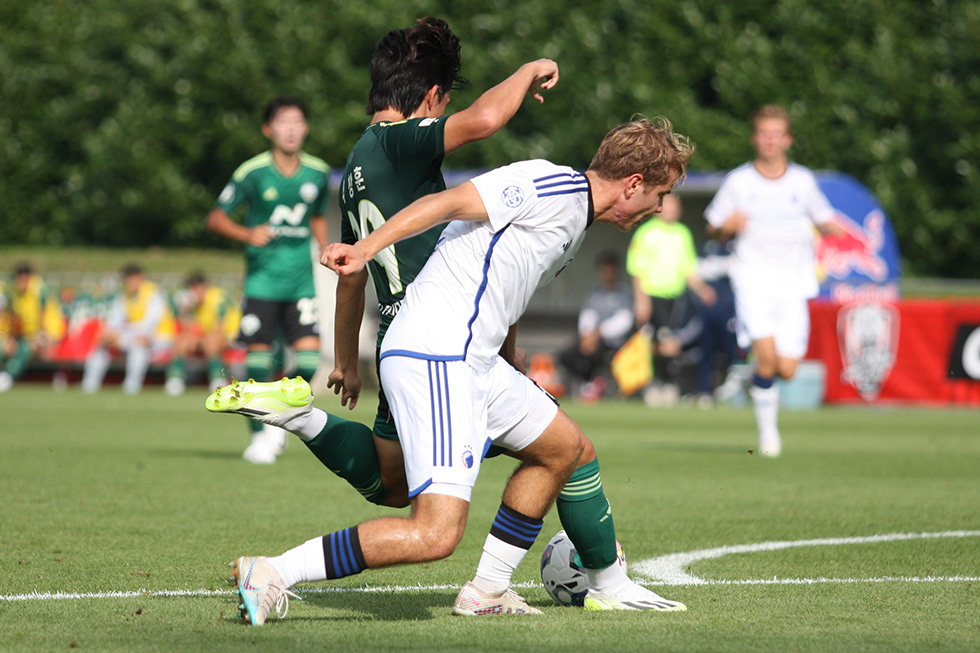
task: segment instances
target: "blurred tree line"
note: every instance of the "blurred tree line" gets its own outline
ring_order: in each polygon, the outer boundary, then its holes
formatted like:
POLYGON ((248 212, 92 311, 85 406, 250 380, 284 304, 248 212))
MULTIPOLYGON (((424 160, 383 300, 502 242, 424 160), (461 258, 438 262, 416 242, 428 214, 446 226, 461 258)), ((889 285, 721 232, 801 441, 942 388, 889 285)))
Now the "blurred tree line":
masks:
POLYGON ((559 61, 562 81, 541 106, 527 107, 496 137, 450 156, 447 168, 487 168, 530 157, 544 157, 584 169, 604 132, 636 113, 667 116, 697 143, 694 170, 726 170, 751 158, 748 118, 760 104, 776 101, 790 107, 797 139, 792 158, 813 168, 842 170, 865 182, 877 195, 895 224, 908 272, 926 276, 980 278, 980 83, 980 5, 973 0, 744 0, 736 4, 706 0, 588 0, 578 3, 532 3, 509 0, 458 0, 444 5, 417 1, 358 3, 334 0, 171 0, 153 4, 137 0, 6 0, 0 4, 0 243, 60 245, 226 245, 204 232, 204 215, 238 163, 267 147, 260 131, 261 109, 270 97, 287 92, 303 97, 311 107, 311 134, 306 149, 339 169, 364 126, 369 60, 375 43, 389 29, 409 26, 413 18, 429 14, 444 17, 462 38, 464 74, 472 83, 455 97, 450 110, 463 107, 526 61, 543 56, 559 61))

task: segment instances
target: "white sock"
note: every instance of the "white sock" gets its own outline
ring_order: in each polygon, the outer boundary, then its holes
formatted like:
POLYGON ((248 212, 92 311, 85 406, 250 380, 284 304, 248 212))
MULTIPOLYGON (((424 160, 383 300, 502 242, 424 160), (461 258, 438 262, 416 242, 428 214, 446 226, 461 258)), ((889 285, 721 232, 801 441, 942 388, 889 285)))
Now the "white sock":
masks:
POLYGON ((321 433, 328 421, 328 415, 324 410, 313 408, 309 411, 298 415, 285 422, 282 427, 298 436, 302 440, 307 441, 311 440, 321 433))
POLYGON ((150 358, 150 351, 149 347, 138 345, 133 345, 126 354, 126 374, 123 383, 123 391, 129 394, 137 394, 142 388, 143 384, 149 364, 150 358))
POLYGON ((104 348, 100 347, 89 354, 85 361, 83 377, 81 387, 84 392, 91 393, 98 391, 101 387, 103 380, 111 362, 111 357, 108 351, 104 348))
POLYGON ((527 554, 527 550, 504 542, 491 534, 487 536, 483 551, 473 583, 480 590, 489 594, 501 594, 510 587, 513 572, 527 554))
POLYGON ((269 558, 269 562, 279 574, 288 588, 299 582, 326 580, 327 576, 325 567, 323 543, 323 537, 316 537, 276 557, 269 558))
POLYGON ((624 569, 618 560, 607 567, 599 570, 585 569, 586 575, 588 579, 590 590, 594 590, 608 594, 617 594, 633 583, 628 577, 624 569))
POLYGON ((750 395, 753 401, 755 415, 756 417, 760 440, 778 438, 778 428, 777 424, 779 403, 778 388, 775 384, 769 388, 761 388, 757 386, 751 386, 750 395))

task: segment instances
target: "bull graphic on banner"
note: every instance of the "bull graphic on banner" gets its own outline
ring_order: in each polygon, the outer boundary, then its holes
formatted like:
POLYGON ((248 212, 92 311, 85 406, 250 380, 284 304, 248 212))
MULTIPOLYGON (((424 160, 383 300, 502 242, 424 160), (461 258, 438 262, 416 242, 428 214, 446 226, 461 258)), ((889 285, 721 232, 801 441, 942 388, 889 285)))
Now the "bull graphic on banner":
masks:
POLYGON ((820 296, 842 304, 873 301, 884 302, 896 301, 899 297, 901 269, 897 239, 887 216, 873 194, 857 180, 840 173, 823 172, 818 174, 818 183, 837 213, 836 221, 844 231, 840 236, 822 237, 817 240, 815 250, 818 273, 820 277, 820 296))
POLYGON ((899 331, 899 314, 897 308, 892 305, 869 302, 848 305, 839 311, 837 327, 843 365, 842 380, 855 388, 864 400, 875 400, 896 361, 899 331))

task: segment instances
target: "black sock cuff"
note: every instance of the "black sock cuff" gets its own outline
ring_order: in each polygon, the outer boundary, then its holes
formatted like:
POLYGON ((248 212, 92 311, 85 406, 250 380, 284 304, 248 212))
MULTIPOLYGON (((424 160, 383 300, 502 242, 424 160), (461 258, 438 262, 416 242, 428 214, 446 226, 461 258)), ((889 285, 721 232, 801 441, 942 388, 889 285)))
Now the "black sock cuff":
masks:
POLYGON ((359 540, 358 527, 354 526, 322 537, 325 567, 327 579, 341 578, 357 574, 364 570, 366 566, 359 540))
POLYGON ((543 519, 526 516, 502 503, 492 525, 490 534, 500 540, 504 542, 523 549, 530 549, 543 526, 543 519))

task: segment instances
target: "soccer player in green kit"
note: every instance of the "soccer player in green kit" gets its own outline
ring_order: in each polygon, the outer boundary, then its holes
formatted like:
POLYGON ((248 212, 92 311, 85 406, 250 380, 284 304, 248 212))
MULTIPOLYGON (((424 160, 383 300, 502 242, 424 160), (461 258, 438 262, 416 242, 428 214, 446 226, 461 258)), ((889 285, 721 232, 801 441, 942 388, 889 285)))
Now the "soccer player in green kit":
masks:
MULTIPOLYGON (((372 85, 367 110, 373 118, 349 156, 340 190, 343 242, 352 243, 374 231, 399 210, 423 196, 446 189, 440 167, 444 156, 464 145, 488 137, 505 125, 520 107, 526 92, 543 103, 539 89, 551 89, 558 81, 558 65, 546 58, 527 63, 504 81, 484 93, 468 108, 445 117, 451 91, 465 81, 460 77, 459 40, 442 20, 424 17, 412 28, 390 31, 377 46, 371 62, 372 85)), ((371 502, 396 507, 409 505, 401 445, 382 387, 373 432, 365 425, 314 409, 301 429, 288 425, 326 466, 346 480, 371 502)), ((631 600, 638 588, 619 565, 613 517, 601 484, 598 461, 591 442, 587 442, 580 464, 558 498, 557 506, 562 525, 575 545, 592 586, 615 598, 596 609, 684 610, 678 602, 631 600)), ((381 320, 378 347, 404 296, 404 290, 429 258, 443 229, 437 227, 385 249, 368 264, 379 301, 381 320)), ((328 383, 352 408, 360 394, 357 339, 365 303, 366 272, 338 278, 335 327, 335 366, 328 383)), ((507 530, 506 517, 497 516, 466 600, 476 602, 476 608, 455 611, 466 615, 538 613, 512 591, 499 591, 504 575, 509 579, 509 562, 494 555, 505 549, 499 536, 507 530)), ((264 622, 268 607, 252 614, 250 590, 240 583, 252 574, 241 566, 255 560, 283 578, 268 580, 269 587, 288 586, 305 576, 304 569, 323 564, 324 549, 317 538, 274 559, 240 558, 235 571, 249 623, 264 622)), ((239 383, 208 398, 209 410, 233 412, 261 409, 264 400, 278 395, 272 385, 239 383)), ((519 369, 524 367, 524 352, 516 347, 516 329, 512 327, 502 355, 519 369)), ((504 453, 493 446, 487 456, 504 453)), ((269 602, 264 594, 257 605, 269 602)))
MULTIPOLYGON (((320 356, 319 324, 310 247, 312 235, 323 250, 327 240, 325 213, 330 168, 325 162, 301 150, 308 131, 306 107, 302 101, 288 96, 279 96, 269 102, 264 112, 263 133, 270 141, 271 149, 246 161, 235 171, 207 218, 208 229, 223 236, 246 243, 246 269, 243 313, 240 336, 247 346, 247 376, 258 381, 266 381, 275 365, 271 347, 279 332, 294 349, 297 375, 311 381, 320 356), (240 207, 244 207, 242 223, 230 218, 240 207)), ((259 464, 273 463, 285 445, 285 431, 250 419, 251 441, 243 456, 247 461, 259 464)))

